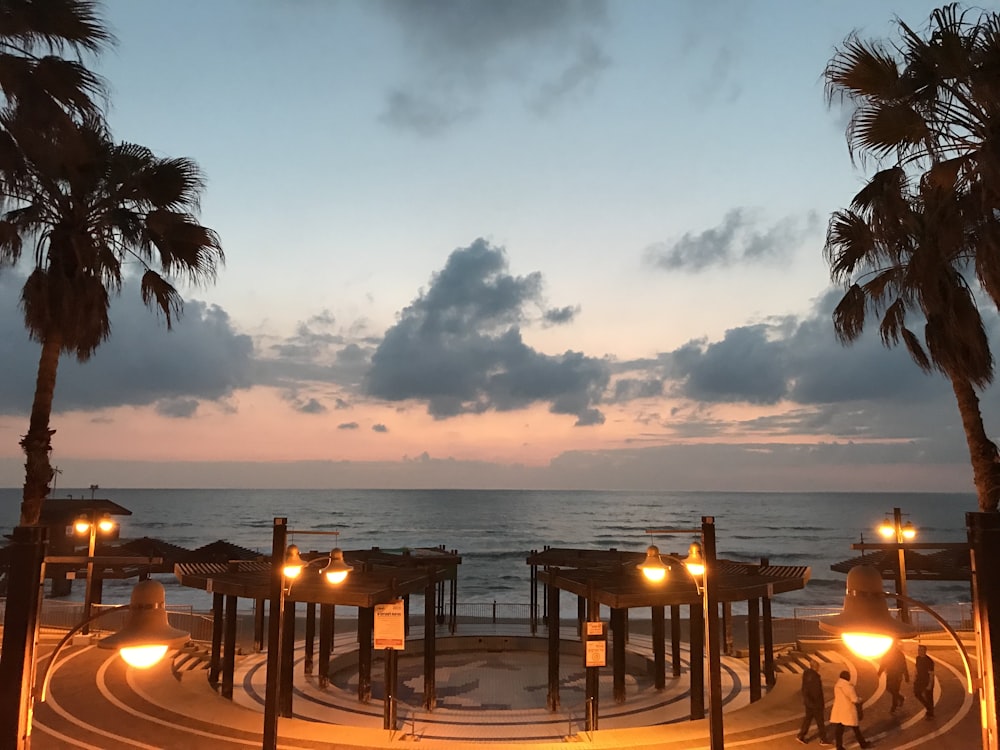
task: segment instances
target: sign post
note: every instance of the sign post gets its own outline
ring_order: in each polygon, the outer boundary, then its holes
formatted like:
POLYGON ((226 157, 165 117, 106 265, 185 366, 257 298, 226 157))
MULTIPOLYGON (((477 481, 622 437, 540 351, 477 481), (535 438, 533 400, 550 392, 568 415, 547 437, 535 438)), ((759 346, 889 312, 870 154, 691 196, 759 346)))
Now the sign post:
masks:
POLYGON ((396 728, 397 714, 397 672, 398 652, 405 649, 405 607, 402 599, 398 599, 393 602, 374 606, 374 649, 384 649, 385 665, 385 674, 384 729, 391 730, 396 728))

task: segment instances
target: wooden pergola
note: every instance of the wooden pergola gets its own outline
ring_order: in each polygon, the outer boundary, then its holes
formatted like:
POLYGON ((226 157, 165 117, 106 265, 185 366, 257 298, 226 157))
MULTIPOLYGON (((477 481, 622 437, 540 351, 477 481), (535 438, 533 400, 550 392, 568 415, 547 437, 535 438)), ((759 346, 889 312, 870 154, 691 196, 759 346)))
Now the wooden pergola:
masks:
MULTIPOLYGON (((555 710, 559 708, 559 608, 561 590, 578 597, 578 620, 582 623, 587 613, 597 613, 602 605, 609 609, 613 649, 612 660, 614 695, 616 702, 625 701, 625 657, 629 610, 643 607, 651 610, 655 687, 665 688, 665 609, 670 607, 672 671, 675 677, 680 676, 681 606, 687 606, 689 623, 691 719, 701 719, 705 714, 704 693, 705 678, 703 661, 705 624, 702 597, 693 579, 682 569, 661 584, 651 584, 643 578, 636 566, 646 558, 642 553, 611 550, 548 548, 541 552, 534 551, 526 560, 532 568, 532 601, 535 605, 535 582, 544 585, 546 592, 544 609, 549 625, 548 709, 555 710)), ((719 602, 724 612, 730 610, 732 602, 746 601, 751 701, 761 697, 761 652, 763 644, 763 670, 767 686, 775 683, 771 598, 778 594, 804 588, 811 574, 808 566, 774 566, 765 559, 758 564, 718 560, 716 570, 719 602)))
MULTIPOLYGON (((409 598, 413 595, 424 595, 424 706, 431 711, 436 704, 435 683, 436 625, 445 623, 444 585, 451 583, 447 620, 452 633, 456 624, 457 570, 462 558, 455 552, 440 548, 407 549, 397 553, 379 549, 344 551, 344 557, 353 568, 345 583, 333 587, 320 579, 316 568, 307 569, 314 575, 295 581, 286 592, 281 650, 278 700, 282 715, 291 715, 294 642, 297 604, 305 604, 305 674, 312 674, 315 651, 317 606, 320 614, 318 667, 320 687, 327 686, 336 606, 357 607, 359 702, 368 703, 371 698, 372 641, 375 606, 404 600, 406 629, 409 629, 409 598)), ((177 563, 173 571, 181 584, 213 593, 213 631, 209 681, 220 686, 221 695, 232 700, 234 684, 238 598, 252 599, 255 603, 254 646, 259 652, 264 646, 264 602, 270 598, 271 567, 271 560, 237 561, 226 563, 177 563)), ((326 556, 313 552, 302 555, 304 561, 326 556)))

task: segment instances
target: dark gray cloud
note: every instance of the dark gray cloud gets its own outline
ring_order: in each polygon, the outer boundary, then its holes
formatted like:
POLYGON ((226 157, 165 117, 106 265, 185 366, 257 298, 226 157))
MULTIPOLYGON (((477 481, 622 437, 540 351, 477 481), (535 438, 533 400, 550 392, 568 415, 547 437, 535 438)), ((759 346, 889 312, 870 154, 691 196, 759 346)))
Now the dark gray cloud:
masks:
MULTIPOLYGON (((54 410, 93 409, 125 405, 156 405, 161 414, 176 417, 192 417, 198 401, 220 401, 253 382, 253 345, 250 337, 236 333, 227 314, 221 308, 195 300, 186 301, 183 315, 171 331, 142 305, 136 286, 128 281, 120 297, 111 300, 111 337, 86 364, 65 356, 60 360, 54 403, 54 410)), ((28 339, 17 303, 23 278, 14 272, 0 273, 0 360, 6 364, 0 394, 0 414, 25 415, 31 408, 40 345, 28 339)))
POLYGON ((382 118, 387 124, 426 136, 436 135, 483 112, 491 92, 499 86, 515 86, 527 108, 537 114, 545 115, 566 100, 590 91, 610 62, 598 36, 607 21, 605 0, 506 0, 502 2, 469 2, 465 0, 411 0, 407 2, 384 1, 378 6, 400 29, 402 48, 412 54, 405 80, 390 90, 382 118))
POLYGON ((543 315, 543 320, 546 325, 553 326, 566 324, 572 322, 575 318, 579 311, 579 306, 568 306, 560 308, 553 308, 545 311, 543 315))
POLYGON ((413 399, 426 402, 430 413, 437 418, 496 410, 507 411, 547 402, 552 413, 576 415, 578 425, 599 424, 604 418, 596 407, 609 380, 611 370, 606 362, 570 351, 557 356, 543 355, 524 344, 519 325, 531 320, 531 308, 542 308, 542 280, 538 273, 517 277, 508 274, 505 252, 479 239, 468 247, 457 249, 449 257, 443 269, 432 278, 431 286, 402 311, 398 322, 388 330, 373 356, 365 387, 368 395, 392 401, 413 399))
POLYGON ((820 228, 818 216, 812 213, 801 219, 786 218, 762 229, 753 213, 743 208, 737 208, 728 212, 720 225, 698 232, 688 232, 673 242, 655 244, 646 249, 644 259, 649 265, 666 270, 682 270, 694 272, 741 263, 753 263, 780 260, 789 257, 801 241, 820 228))
POLYGON ((388 428, 386 425, 379 423, 372 425, 372 431, 379 433, 388 433, 388 428))
POLYGON ((302 403, 296 406, 296 410, 305 414, 322 414, 326 412, 327 408, 315 398, 309 398, 302 403))
POLYGON ((162 399, 156 402, 155 407, 156 412, 163 416, 175 418, 189 418, 194 416, 197 410, 199 403, 197 399, 181 398, 170 398, 168 399, 162 399))
POLYGON ((337 429, 342 430, 355 430, 359 429, 359 424, 356 422, 348 422, 346 423, 341 423, 337 425, 337 429))
MULTIPOLYGON (((872 326, 851 346, 842 346, 835 338, 830 313, 844 291, 832 288, 818 298, 811 314, 802 318, 784 318, 728 330, 720 341, 694 340, 650 360, 616 363, 612 400, 623 401, 655 397, 655 385, 662 380, 668 394, 688 402, 666 414, 649 414, 646 423, 666 429, 675 437, 692 438, 730 434, 737 429, 741 434, 796 435, 831 435, 850 440, 921 440, 942 455, 947 444, 951 453, 964 450, 964 437, 950 385, 941 374, 923 374, 903 348, 886 349, 872 326), (736 421, 716 418, 709 409, 715 404, 780 405, 781 413, 736 421)), ((994 413, 1000 413, 1000 389, 993 387, 981 394, 983 416, 989 425, 994 413)), ((982 309, 995 351, 1000 351, 1000 319, 992 309, 982 309)))

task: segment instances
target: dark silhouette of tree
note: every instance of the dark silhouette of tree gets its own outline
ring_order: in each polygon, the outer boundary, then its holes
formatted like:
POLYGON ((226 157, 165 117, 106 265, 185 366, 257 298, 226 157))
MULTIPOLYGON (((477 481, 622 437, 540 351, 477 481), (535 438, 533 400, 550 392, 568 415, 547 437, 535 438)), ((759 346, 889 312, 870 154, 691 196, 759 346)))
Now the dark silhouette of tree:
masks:
POLYGON ((897 36, 891 40, 864 40, 852 33, 835 53, 825 71, 827 101, 841 100, 853 108, 846 135, 851 157, 863 165, 873 161, 883 168, 855 198, 850 210, 835 213, 830 222, 825 250, 834 279, 846 283, 848 290, 833 316, 838 335, 846 344, 860 335, 867 313, 879 316, 882 341, 890 346, 902 341, 919 366, 943 372, 953 385, 967 439, 980 509, 997 511, 1000 488, 997 447, 985 434, 976 391, 993 381, 993 361, 976 302, 981 292, 1000 308, 1000 235, 996 228, 1000 199, 1000 14, 995 12, 963 10, 955 3, 934 11, 923 36, 897 17, 897 36), (906 315, 923 317, 923 342, 906 323, 906 315))
POLYGON ((16 265, 23 260, 29 271, 20 299, 28 334, 42 345, 29 427, 21 442, 26 458, 26 475, 21 510, 21 524, 36 524, 52 478, 50 417, 60 354, 71 353, 84 362, 110 334, 109 305, 134 267, 143 301, 165 317, 168 329, 182 308, 182 299, 172 280, 181 277, 194 284, 212 281, 224 258, 218 236, 195 219, 203 183, 198 165, 186 158, 159 158, 144 146, 114 142, 99 117, 86 117, 74 127, 56 126, 39 130, 33 118, 21 119, 19 108, 0 116, 0 172, 4 177, 8 205, 0 216, 0 264, 16 265))

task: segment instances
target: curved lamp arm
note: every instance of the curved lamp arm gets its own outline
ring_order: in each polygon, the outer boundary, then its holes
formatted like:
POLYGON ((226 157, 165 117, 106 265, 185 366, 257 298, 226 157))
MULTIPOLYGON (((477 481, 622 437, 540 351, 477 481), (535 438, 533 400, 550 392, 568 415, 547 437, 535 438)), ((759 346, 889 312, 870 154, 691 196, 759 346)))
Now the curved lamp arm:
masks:
POLYGON ((922 610, 935 619, 950 636, 959 650, 967 678, 967 689, 970 694, 974 693, 979 686, 979 677, 973 677, 969 655, 955 630, 936 612, 926 604, 909 596, 891 592, 882 592, 886 598, 899 599, 922 610))
POLYGON ((69 631, 59 642, 53 651, 43 671, 40 690, 38 700, 44 704, 48 690, 48 685, 51 679, 52 667, 56 661, 61 651, 71 638, 85 627, 94 621, 111 613, 128 609, 132 606, 128 604, 117 606, 103 610, 94 615, 81 621, 69 631))

